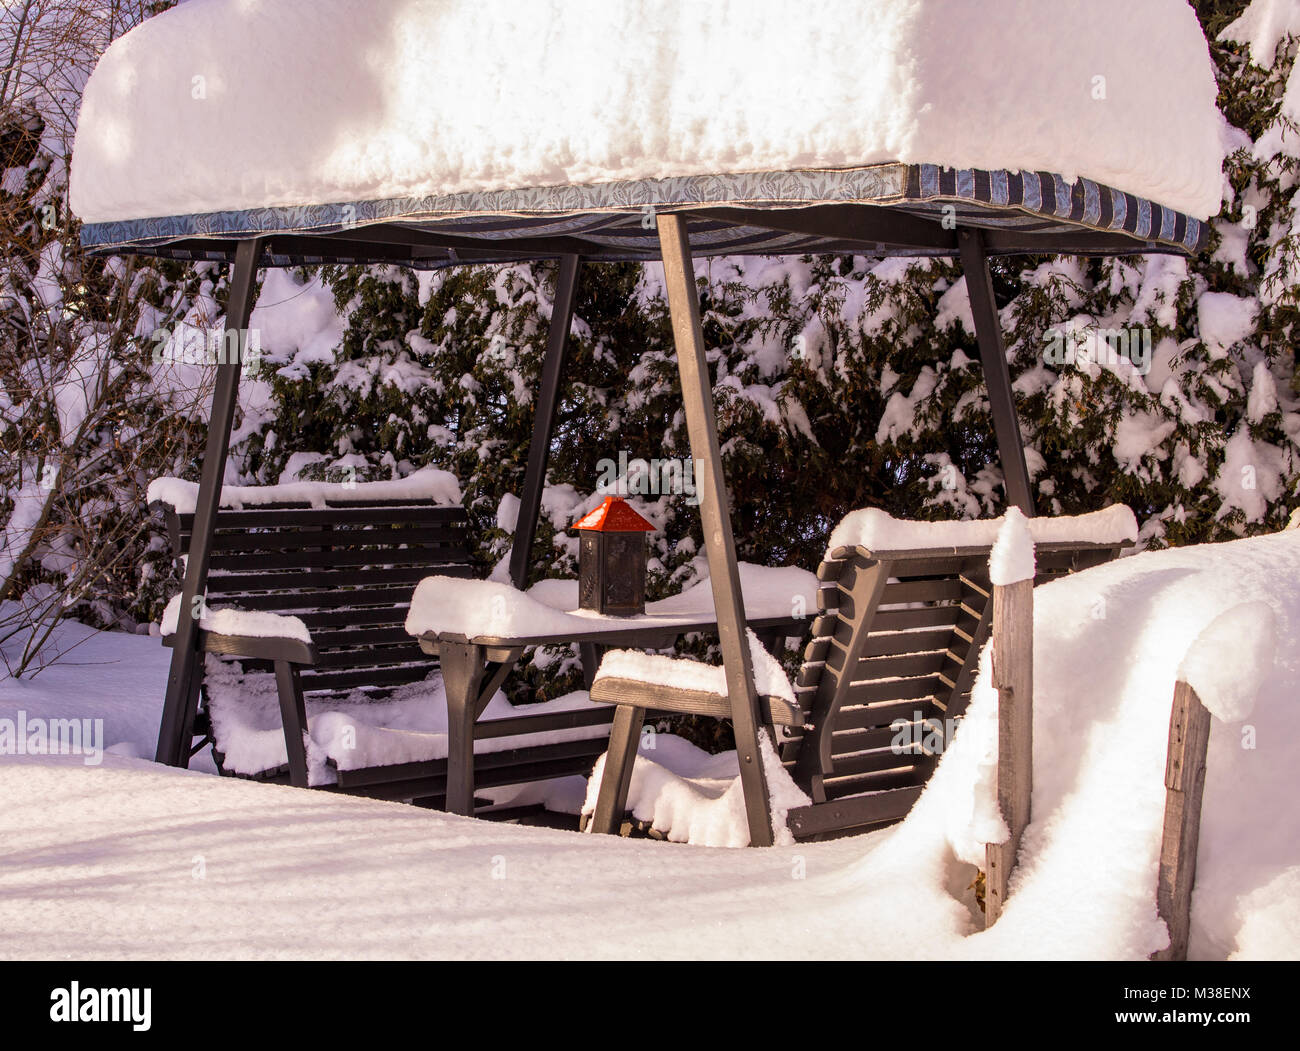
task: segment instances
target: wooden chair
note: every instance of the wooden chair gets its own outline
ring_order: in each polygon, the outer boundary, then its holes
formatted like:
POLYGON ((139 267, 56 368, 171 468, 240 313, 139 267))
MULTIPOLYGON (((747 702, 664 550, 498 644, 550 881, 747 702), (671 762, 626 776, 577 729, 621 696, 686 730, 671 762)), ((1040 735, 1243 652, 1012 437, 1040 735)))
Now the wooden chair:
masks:
MULTIPOLYGON (((900 820, 914 804, 969 702, 979 654, 989 632, 992 613, 988 575, 989 545, 935 550, 871 550, 854 546, 830 550, 819 568, 819 609, 793 689, 795 706, 775 705, 765 697, 762 710, 770 728, 780 727, 778 743, 783 764, 813 803, 789 812, 788 823, 796 838, 809 839, 872 829, 900 820)), ((591 690, 591 700, 618 706, 592 828, 612 833, 622 822, 642 720, 647 710, 728 717, 731 707, 725 694, 678 690, 598 673, 591 690)), ((1037 583, 1107 561, 1118 553, 1121 543, 1043 543, 1036 546, 1037 583)))
MULTIPOLYGON (((671 684, 681 666, 696 663, 664 656, 642 657, 639 663, 660 669, 653 682, 619 674, 616 655, 612 661, 606 656, 590 691, 594 702, 616 704, 598 802, 589 827, 592 832, 611 833, 621 827, 634 763, 647 708, 664 713, 707 715, 719 719, 731 717, 728 696, 719 690, 697 689, 671 684)), ((778 663, 752 631, 748 632, 751 658, 757 671, 765 665, 766 675, 757 678, 759 711, 766 726, 801 727, 805 717, 778 663), (776 682, 779 693, 763 687, 776 682)))

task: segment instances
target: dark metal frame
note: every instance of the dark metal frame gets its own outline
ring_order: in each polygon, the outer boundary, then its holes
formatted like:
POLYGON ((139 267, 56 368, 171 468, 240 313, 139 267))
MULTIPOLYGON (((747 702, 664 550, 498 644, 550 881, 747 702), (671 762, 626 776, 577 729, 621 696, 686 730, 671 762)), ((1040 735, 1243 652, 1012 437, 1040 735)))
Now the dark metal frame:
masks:
POLYGON ((994 295, 983 232, 975 229, 963 229, 960 234, 961 257, 991 409, 995 434, 1003 469, 1007 501, 1031 518, 1035 513, 1031 485, 994 295))
MULTIPOLYGON (((589 261, 642 261, 656 257, 653 248, 590 239, 579 234, 533 233, 526 226, 505 236, 476 237, 454 227, 396 221, 331 231, 279 232, 266 235, 267 252, 278 264, 383 262, 425 266, 581 257, 589 261)), ((769 208, 739 206, 659 207, 658 214, 681 213, 701 229, 721 233, 752 228, 817 238, 817 244, 788 251, 817 254, 890 252, 918 256, 956 257, 960 255, 959 230, 976 227, 968 214, 948 221, 933 213, 920 214, 905 207, 855 203, 769 208)), ((1075 255, 1188 254, 1173 244, 1142 239, 1123 232, 1105 232, 1083 227, 1069 230, 1035 228, 1050 224, 1049 218, 1030 214, 1024 227, 991 225, 979 228, 990 257, 1029 254, 1075 255)), ((188 237, 153 246, 126 246, 113 250, 118 253, 233 261, 238 241, 229 237, 188 237)), ((735 245, 709 248, 712 255, 772 254, 771 247, 735 245)))
POLYGON ((511 553, 510 576, 515 587, 521 590, 525 587, 549 458, 564 371, 567 361, 569 340, 581 263, 580 256, 564 256, 561 261, 541 378, 541 385, 537 395, 534 425, 511 553))
POLYGON ((173 766, 188 766, 200 682, 195 670, 202 656, 199 649, 199 621, 195 616, 195 598, 205 593, 212 542, 238 393, 238 385, 247 343, 247 327, 254 303, 257 267, 265 242, 261 238, 239 242, 229 293, 223 347, 229 347, 229 334, 236 333, 237 359, 218 363, 194 520, 192 545, 189 552, 155 760, 173 766))
MULTIPOLYGON (((777 209, 712 207, 661 211, 657 223, 692 456, 700 463, 700 508, 752 843, 771 844, 767 786, 759 754, 760 719, 715 418, 710 372, 705 355, 688 225, 754 227, 822 238, 816 252, 906 251, 919 256, 960 256, 965 272, 1009 503, 1032 515, 1033 499, 989 269, 991 256, 1018 254, 1114 255, 1179 251, 1175 248, 1124 235, 1090 231, 1047 233, 1015 228, 949 227, 943 222, 896 208, 854 203, 777 209)), ((629 256, 580 237, 526 235, 493 241, 457 236, 434 227, 387 223, 324 234, 279 234, 236 242, 227 331, 238 331, 241 361, 258 264, 290 258, 338 262, 380 260, 398 263, 518 261, 524 259, 560 259, 560 269, 510 567, 515 586, 525 585, 561 392, 581 262, 629 256)), ((186 766, 197 701, 198 624, 192 617, 194 597, 203 593, 236 399, 240 363, 219 365, 177 633, 157 751, 158 762, 186 766)), ((228 259, 231 241, 205 238, 140 251, 228 259)), ((458 733, 458 752, 463 754, 468 734, 458 733)), ((452 762, 472 763, 472 755, 457 754, 452 762)), ((463 673, 453 657, 448 672, 463 673)))

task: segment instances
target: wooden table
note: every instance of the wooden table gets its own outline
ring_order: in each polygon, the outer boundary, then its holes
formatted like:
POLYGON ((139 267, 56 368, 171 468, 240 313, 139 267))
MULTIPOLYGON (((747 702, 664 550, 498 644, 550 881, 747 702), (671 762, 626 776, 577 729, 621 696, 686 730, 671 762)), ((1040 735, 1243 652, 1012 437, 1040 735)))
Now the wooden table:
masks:
MULTIPOLYGON (((423 651, 440 659, 448 708, 447 811, 472 817, 473 805, 475 723, 523 653, 529 647, 577 643, 580 649, 586 683, 589 689, 605 648, 666 649, 685 633, 716 631, 716 617, 707 612, 648 613, 626 618, 591 615, 592 630, 538 635, 467 637, 446 632, 426 633, 418 638, 423 651)), ((749 617, 748 625, 771 651, 786 637, 802 636, 811 619, 787 614, 749 617)))

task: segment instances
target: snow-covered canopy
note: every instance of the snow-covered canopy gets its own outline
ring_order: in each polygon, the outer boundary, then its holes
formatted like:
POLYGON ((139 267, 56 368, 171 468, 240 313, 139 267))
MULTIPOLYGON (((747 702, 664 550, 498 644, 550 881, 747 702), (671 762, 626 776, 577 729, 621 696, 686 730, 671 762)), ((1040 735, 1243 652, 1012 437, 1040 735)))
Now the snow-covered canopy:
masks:
MULTIPOLYGON (((1186 0, 1098 0, 1069 4, 1024 0, 876 0, 871 4, 777 0, 571 0, 550 4, 489 0, 191 0, 133 29, 109 48, 85 89, 69 190, 88 245, 201 254, 215 239, 290 232, 338 235, 384 223, 444 231, 501 252, 503 239, 534 239, 518 256, 546 254, 538 238, 575 238, 625 259, 655 253, 651 208, 780 208, 825 204, 882 204, 917 215, 1033 233, 1085 229, 1128 233, 1144 242, 1194 249, 1221 201, 1221 123, 1208 48, 1186 0)), ((700 253, 806 251, 834 243, 801 231, 763 231, 725 223, 692 237, 700 253)), ((416 265, 467 258, 441 246, 438 254, 404 253, 416 265)))

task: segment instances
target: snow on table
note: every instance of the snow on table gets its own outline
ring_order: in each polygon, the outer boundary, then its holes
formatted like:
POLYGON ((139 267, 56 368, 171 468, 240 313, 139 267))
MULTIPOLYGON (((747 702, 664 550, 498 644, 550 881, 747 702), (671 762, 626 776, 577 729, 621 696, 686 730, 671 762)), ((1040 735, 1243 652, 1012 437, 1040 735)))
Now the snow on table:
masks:
POLYGON ((1197 18, 1184 0, 1095 0, 1083 5, 1001 0, 959 5, 942 0, 878 0, 870 4, 768 0, 578 0, 561 4, 520 4, 513 0, 286 0, 250 6, 245 0, 192 0, 145 22, 110 45, 84 90, 71 173, 71 208, 87 223, 321 204, 478 194, 461 209, 491 211, 494 191, 742 173, 817 172, 826 184, 833 171, 890 162, 1049 172, 1092 179, 1204 219, 1220 208, 1222 148, 1213 69, 1197 18))
MULTIPOLYGON (((714 606, 710 581, 705 580, 670 598, 647 604, 645 614, 620 618, 578 608, 577 581, 541 581, 526 593, 494 581, 435 576, 427 577, 416 586, 405 626, 410 635, 439 634, 468 638, 519 639, 549 637, 561 642, 565 637, 587 635, 604 630, 667 629, 714 618, 714 606)), ((740 562, 739 570, 747 617, 751 620, 798 616, 815 609, 817 582, 814 575, 797 567, 766 567, 740 562)))
MULTIPOLYGON (((430 500, 441 505, 458 505, 462 498, 458 480, 449 472, 433 467, 424 467, 401 479, 364 482, 354 484, 304 481, 262 486, 222 486, 221 507, 237 509, 283 503, 305 503, 314 508, 324 508, 329 503, 359 503, 394 500, 430 500)), ((149 503, 159 502, 173 508, 179 515, 195 512, 198 494, 198 484, 171 477, 152 480, 148 488, 147 499, 149 503)))

